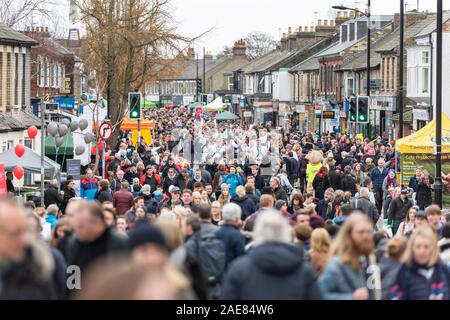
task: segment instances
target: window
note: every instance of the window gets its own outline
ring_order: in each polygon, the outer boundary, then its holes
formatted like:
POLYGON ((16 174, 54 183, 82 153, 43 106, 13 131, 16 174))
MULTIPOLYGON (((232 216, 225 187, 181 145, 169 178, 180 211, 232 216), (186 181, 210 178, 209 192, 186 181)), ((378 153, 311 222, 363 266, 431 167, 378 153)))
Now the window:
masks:
POLYGON ((47 87, 49 84, 49 67, 48 60, 46 59, 44 59, 44 78, 43 87, 47 87))
POLYGON ((347 81, 347 90, 346 97, 350 97, 354 92, 353 87, 354 83, 354 79, 352 78, 348 78, 347 81))
POLYGON ((427 51, 422 51, 422 63, 425 64, 429 64, 429 52, 427 51))
POLYGON ((15 53, 15 60, 14 83, 14 105, 18 105, 18 96, 19 78, 19 54, 17 53, 15 53))
POLYGON ((429 91, 428 85, 429 83, 429 69, 427 68, 422 68, 422 93, 428 93, 429 91))
POLYGON ((227 81, 227 86, 228 90, 232 91, 233 89, 234 91, 234 76, 227 76, 228 82, 227 81))
POLYGON ((11 150, 14 146, 14 141, 12 140, 8 140, 7 145, 7 150, 11 150))
POLYGON ((21 99, 22 105, 24 105, 26 104, 25 92, 26 92, 25 88, 26 78, 26 62, 27 62, 25 53, 23 53, 22 56, 22 75, 21 73, 22 81, 22 90, 21 94, 22 100, 21 99))
POLYGON ((341 28, 341 43, 347 42, 348 38, 348 26, 346 25, 342 25, 341 28))
POLYGON ((350 27, 349 32, 350 33, 349 37, 349 41, 351 41, 355 40, 355 25, 356 24, 352 23, 348 26, 350 27))

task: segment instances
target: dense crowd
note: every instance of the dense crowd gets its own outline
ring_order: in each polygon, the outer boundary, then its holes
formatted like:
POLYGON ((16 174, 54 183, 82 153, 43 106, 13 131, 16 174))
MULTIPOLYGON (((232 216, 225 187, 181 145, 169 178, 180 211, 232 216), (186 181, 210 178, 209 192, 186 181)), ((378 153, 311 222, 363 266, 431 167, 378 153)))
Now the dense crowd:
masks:
MULTIPOLYGON (((122 132, 118 144, 107 151, 105 169, 93 163, 84 168, 78 194, 76 183, 70 175, 61 185, 54 179, 45 191, 45 200, 42 205, 29 201, 21 203, 19 199, 2 199, 0 205, 0 298, 11 299, 335 299, 355 300, 380 299, 450 299, 450 215, 432 203, 433 177, 423 168, 418 168, 407 186, 402 184, 397 175, 398 162, 394 142, 379 138, 373 141, 337 133, 304 133, 235 122, 215 122, 207 115, 202 116, 181 108, 146 111, 146 117, 155 121, 151 144, 142 139, 138 145, 133 144, 130 132, 122 132)), ((8 176, 8 190, 13 187, 8 176)))

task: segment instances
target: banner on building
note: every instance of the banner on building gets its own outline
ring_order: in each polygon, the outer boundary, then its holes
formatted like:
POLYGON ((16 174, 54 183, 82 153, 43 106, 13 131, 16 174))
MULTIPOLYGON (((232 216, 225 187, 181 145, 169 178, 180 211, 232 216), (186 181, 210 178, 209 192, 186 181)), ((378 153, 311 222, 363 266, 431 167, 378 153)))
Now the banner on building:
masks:
MULTIPOLYGON (((417 167, 427 170, 431 177, 435 177, 435 155, 431 154, 401 154, 401 162, 402 184, 407 187, 411 178, 415 175, 415 171, 417 167)), ((450 208, 450 154, 442 154, 442 173, 445 175, 446 179, 443 179, 443 208, 450 208)))
POLYGON ((75 107, 75 100, 74 98, 60 97, 61 98, 56 98, 55 97, 54 102, 59 104, 59 109, 66 110, 73 110, 75 107))
POLYGON ((0 197, 6 196, 7 194, 6 174, 5 169, 5 165, 2 163, 0 163, 0 197))
POLYGON ((67 176, 72 176, 75 183, 75 191, 78 197, 79 195, 80 197, 80 188, 81 168, 81 160, 79 159, 67 159, 66 161, 67 167, 67 176))

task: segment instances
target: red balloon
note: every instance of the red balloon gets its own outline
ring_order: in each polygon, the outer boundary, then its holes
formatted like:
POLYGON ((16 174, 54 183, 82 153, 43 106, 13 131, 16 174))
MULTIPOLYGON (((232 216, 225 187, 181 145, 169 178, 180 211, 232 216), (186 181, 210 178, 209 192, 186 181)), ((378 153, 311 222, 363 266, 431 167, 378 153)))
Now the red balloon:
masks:
POLYGON ((27 132, 30 139, 34 139, 36 136, 38 132, 38 129, 34 126, 32 126, 28 128, 27 132))
POLYGON ((13 169, 13 173, 15 177, 19 180, 24 176, 24 170, 22 166, 19 165, 17 166, 13 169))
POLYGON ((16 155, 20 158, 24 155, 25 151, 25 147, 21 144, 19 144, 15 146, 15 151, 16 155))

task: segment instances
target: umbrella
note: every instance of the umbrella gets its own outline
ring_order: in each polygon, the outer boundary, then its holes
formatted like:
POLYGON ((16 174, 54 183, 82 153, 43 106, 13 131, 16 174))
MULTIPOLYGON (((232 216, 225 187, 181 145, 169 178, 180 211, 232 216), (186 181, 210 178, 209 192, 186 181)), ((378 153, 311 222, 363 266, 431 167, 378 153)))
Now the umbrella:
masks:
POLYGON ((240 118, 240 117, 230 112, 226 111, 223 112, 217 115, 212 119, 216 120, 221 121, 235 120, 239 120, 240 118))

